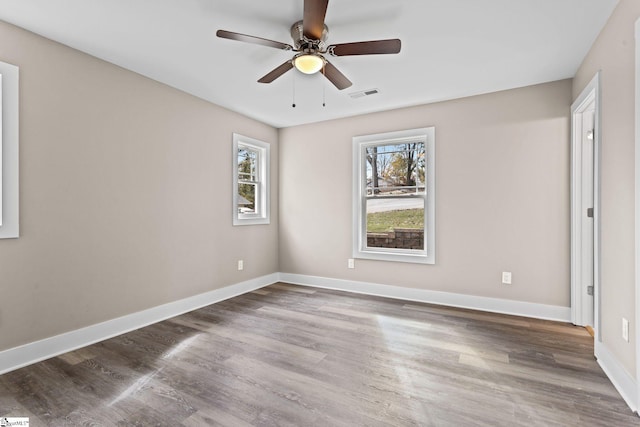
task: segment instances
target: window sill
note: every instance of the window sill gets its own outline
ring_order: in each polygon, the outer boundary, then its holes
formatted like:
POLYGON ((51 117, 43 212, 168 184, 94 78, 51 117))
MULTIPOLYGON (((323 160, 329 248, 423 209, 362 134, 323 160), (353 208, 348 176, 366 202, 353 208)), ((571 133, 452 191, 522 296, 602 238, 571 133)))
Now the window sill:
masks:
POLYGON ((373 250, 370 249, 358 251, 352 255, 357 259, 363 259, 383 261, 400 262, 422 264, 435 264, 435 257, 429 257, 425 252, 421 252, 414 254, 386 249, 384 250, 373 250))
POLYGON ((234 218, 233 225, 235 226, 256 225, 265 225, 270 224, 270 219, 268 218, 234 218))

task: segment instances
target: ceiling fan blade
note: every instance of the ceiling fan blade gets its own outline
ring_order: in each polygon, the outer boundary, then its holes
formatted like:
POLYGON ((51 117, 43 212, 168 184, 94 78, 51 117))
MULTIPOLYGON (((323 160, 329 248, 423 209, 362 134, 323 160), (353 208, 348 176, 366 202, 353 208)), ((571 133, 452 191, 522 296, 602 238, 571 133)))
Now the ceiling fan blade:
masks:
POLYGON ((390 39, 386 40, 381 40, 357 42, 333 45, 328 47, 327 51, 334 56, 364 55, 379 54, 396 54, 400 52, 401 48, 401 41, 398 39, 390 39))
POLYGON ((342 90, 351 86, 352 82, 333 65, 330 62, 326 61, 324 68, 324 74, 326 78, 330 81, 340 90, 342 90))
POLYGON ((257 44, 269 47, 286 50, 292 50, 293 48, 291 45, 284 43, 253 36, 232 32, 224 30, 218 30, 216 34, 218 37, 223 38, 250 43, 257 44))
POLYGON ((270 83, 294 67, 291 60, 288 60, 258 80, 258 82, 263 83, 270 83))
POLYGON ((313 40, 321 40, 324 29, 324 21, 328 4, 328 0, 304 0, 303 31, 304 36, 313 40))

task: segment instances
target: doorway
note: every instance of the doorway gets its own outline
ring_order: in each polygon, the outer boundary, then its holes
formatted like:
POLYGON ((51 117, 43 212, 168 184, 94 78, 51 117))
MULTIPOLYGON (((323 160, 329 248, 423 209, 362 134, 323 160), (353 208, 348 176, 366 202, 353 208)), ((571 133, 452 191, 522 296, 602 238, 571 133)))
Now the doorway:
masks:
POLYGON ((593 328, 595 340, 600 341, 599 332, 599 193, 599 155, 600 149, 599 114, 599 74, 596 75, 571 106, 572 127, 571 150, 572 165, 571 180, 571 306, 572 322, 577 325, 593 328))

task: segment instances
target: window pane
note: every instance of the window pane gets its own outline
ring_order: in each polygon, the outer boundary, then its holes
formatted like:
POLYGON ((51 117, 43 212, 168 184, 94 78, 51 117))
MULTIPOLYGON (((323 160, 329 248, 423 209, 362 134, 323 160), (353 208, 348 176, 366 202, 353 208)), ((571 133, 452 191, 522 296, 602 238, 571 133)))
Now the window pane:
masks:
POLYGON ((424 198, 393 198, 377 197, 366 200, 366 215, 367 247, 411 249, 424 250, 424 206, 424 198))
POLYGON ((255 184, 238 184, 238 214, 248 214, 256 212, 255 208, 256 186, 255 184))
POLYGON ((257 181, 257 166, 258 154, 256 151, 245 148, 238 148, 238 179, 244 181, 257 181))
POLYGON ((366 147, 367 198, 365 208, 367 220, 367 247, 380 248, 390 248, 424 250, 424 198, 402 198, 403 195, 417 194, 424 195, 425 189, 425 145, 422 141, 401 143, 382 144, 366 147))
POLYGON ((384 144, 366 147, 365 155, 366 159, 367 195, 385 195, 419 193, 423 193, 425 188, 425 144, 420 142, 384 144))

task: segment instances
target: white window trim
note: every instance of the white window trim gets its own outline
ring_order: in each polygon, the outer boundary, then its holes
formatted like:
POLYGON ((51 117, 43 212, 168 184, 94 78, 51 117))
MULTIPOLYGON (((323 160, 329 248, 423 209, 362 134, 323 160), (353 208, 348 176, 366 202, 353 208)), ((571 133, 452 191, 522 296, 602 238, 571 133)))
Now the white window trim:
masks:
POLYGON ((416 129, 353 137, 353 190, 353 238, 353 258, 428 264, 435 264, 435 127, 416 129), (364 148, 371 145, 386 143, 402 142, 407 139, 424 141, 427 155, 426 170, 425 225, 424 231, 425 251, 403 249, 381 248, 367 248, 366 243, 366 220, 364 211, 366 198, 366 174, 364 148))
POLYGON ((233 225, 247 225, 270 224, 270 145, 265 142, 238 134, 234 133, 233 138, 233 201, 232 205, 233 213, 233 225), (256 213, 246 214, 239 214, 238 209, 238 164, 237 157, 238 149, 243 146, 249 148, 258 152, 258 171, 259 183, 256 189, 256 213))
POLYGON ((19 200, 18 181, 19 177, 18 168, 19 152, 18 148, 19 140, 18 134, 19 130, 19 111, 18 107, 19 99, 18 93, 19 81, 19 67, 9 64, 0 61, 0 120, 0 239, 19 237, 19 200))

